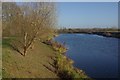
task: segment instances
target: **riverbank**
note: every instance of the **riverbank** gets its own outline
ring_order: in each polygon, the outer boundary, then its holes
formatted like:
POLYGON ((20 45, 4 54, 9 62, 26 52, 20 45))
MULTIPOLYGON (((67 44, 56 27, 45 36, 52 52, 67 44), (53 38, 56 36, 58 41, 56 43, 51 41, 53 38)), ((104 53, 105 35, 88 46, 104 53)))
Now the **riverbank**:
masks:
POLYGON ((2 77, 5 78, 58 78, 66 80, 66 79, 70 79, 72 80, 76 78, 82 79, 85 78, 89 78, 85 73, 85 72, 74 67, 73 66, 73 62, 72 60, 68 58, 64 55, 67 49, 62 45, 54 41, 43 42, 41 43, 40 41, 36 41, 34 46, 29 51, 27 56, 23 56, 19 53, 17 51, 13 50, 9 44, 10 40, 9 38, 4 38, 3 41, 2 46, 3 44, 2 51, 2 60, 3 58, 2 77))
POLYGON ((120 38, 120 29, 116 29, 108 28, 109 29, 105 28, 106 29, 102 28, 104 29, 99 28, 101 29, 97 28, 99 29, 94 28, 96 29, 92 28, 94 29, 59 29, 58 32, 61 33, 72 33, 70 34, 74 33, 78 33, 82 34, 80 33, 85 34, 94 34, 106 37, 109 37, 120 38))
POLYGON ((87 33, 90 34, 94 34, 106 37, 111 37, 116 38, 120 38, 120 32, 93 32, 91 33, 87 33))
POLYGON ((55 50, 56 51, 56 55, 54 59, 53 57, 54 63, 54 65, 53 65, 55 68, 56 69, 55 73, 61 78, 65 80, 67 79, 68 80, 68 79, 73 80, 77 78, 82 79, 86 78, 89 79, 90 79, 85 73, 85 72, 81 70, 74 67, 73 64, 74 63, 73 60, 70 59, 65 56, 65 54, 67 50, 67 48, 63 46, 66 46, 52 40, 48 40, 44 42, 42 42, 52 47, 54 51, 55 50))

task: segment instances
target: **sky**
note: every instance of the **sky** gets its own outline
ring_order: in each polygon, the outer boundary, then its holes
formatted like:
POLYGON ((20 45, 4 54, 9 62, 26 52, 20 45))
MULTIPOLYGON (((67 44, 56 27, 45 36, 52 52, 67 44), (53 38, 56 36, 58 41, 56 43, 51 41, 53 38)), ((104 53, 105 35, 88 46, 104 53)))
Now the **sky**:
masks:
MULTIPOLYGON (((89 0, 89 3, 88 0, 75 0, 75 1, 83 1, 81 2, 73 2, 74 0, 68 0, 68 1, 72 1, 70 2, 60 2, 62 1, 64 0, 57 0, 55 0, 59 2, 56 2, 57 6, 56 5, 57 11, 58 26, 61 28, 65 28, 63 27, 70 28, 99 28, 114 27, 118 27, 118 0, 96 0, 96 2, 93 0, 89 0), (105 2, 100 2, 102 1, 107 1, 105 2), (112 2, 107 2, 110 1, 112 2)), ((21 1, 22 3, 22 0, 14 0, 19 2, 21 1)), ((24 0, 27 1, 32 1, 30 0, 24 0)), ((65 1, 67 0, 65 0, 63 1, 65 1)))
POLYGON ((118 27, 118 3, 116 2, 58 2, 57 5, 57 10, 58 16, 57 14, 58 18, 58 23, 60 28, 66 27, 67 28, 95 28, 93 27, 98 28, 114 27, 118 27))

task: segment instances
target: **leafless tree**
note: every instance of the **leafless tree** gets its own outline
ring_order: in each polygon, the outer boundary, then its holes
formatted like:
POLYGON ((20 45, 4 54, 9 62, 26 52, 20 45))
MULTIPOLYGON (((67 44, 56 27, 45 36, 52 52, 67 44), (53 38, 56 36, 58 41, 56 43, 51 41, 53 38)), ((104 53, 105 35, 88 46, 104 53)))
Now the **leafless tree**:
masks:
MULTIPOLYGON (((41 38, 41 36, 47 36, 54 32, 54 27, 56 23, 55 14, 55 4, 51 2, 34 2, 30 3, 31 2, 27 3, 17 3, 19 4, 15 6, 14 7, 12 3, 12 5, 10 3, 9 9, 12 6, 11 10, 8 13, 6 11, 3 15, 7 13, 7 15, 10 16, 6 21, 5 20, 6 23, 3 23, 5 24, 7 23, 8 25, 10 24, 11 26, 10 28, 14 34, 10 35, 15 37, 13 41, 12 42, 12 46, 13 44, 15 48, 20 52, 25 56, 27 52, 32 45, 34 45, 34 43, 36 40, 41 38), (6 22, 9 18, 10 18, 10 20, 10 21, 11 22, 6 22), (12 14, 13 11, 14 15, 9 15, 11 14, 10 13, 12 14), (20 51, 21 50, 23 51, 20 51)), ((5 6, 7 5, 2 5, 5 6)), ((6 8, 5 11, 7 10, 6 8)), ((6 17, 5 15, 4 17, 6 17)))

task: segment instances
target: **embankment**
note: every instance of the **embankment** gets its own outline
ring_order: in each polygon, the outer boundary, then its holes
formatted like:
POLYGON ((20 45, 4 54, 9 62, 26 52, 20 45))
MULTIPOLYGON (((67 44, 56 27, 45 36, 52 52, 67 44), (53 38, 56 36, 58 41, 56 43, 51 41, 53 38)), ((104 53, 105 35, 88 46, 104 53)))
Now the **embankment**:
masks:
POLYGON ((74 63, 73 60, 70 59, 65 56, 66 51, 67 51, 66 47, 63 47, 65 46, 61 44, 52 40, 48 40, 44 42, 42 43, 44 43, 51 46, 52 47, 55 52, 56 50, 56 56, 52 59, 54 59, 54 66, 56 70, 57 71, 55 71, 57 75, 61 78, 65 80, 68 79, 66 80, 70 79, 68 80, 73 80, 77 78, 82 79, 86 78, 89 79, 90 79, 85 73, 85 72, 81 70, 74 67, 73 64, 74 63))

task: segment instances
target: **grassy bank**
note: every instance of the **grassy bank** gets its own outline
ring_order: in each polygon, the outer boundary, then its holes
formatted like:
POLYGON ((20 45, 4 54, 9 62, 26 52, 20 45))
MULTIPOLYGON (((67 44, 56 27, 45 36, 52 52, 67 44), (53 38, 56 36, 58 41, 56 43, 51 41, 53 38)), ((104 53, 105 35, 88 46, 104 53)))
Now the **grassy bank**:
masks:
POLYGON ((51 63, 53 63, 53 60, 49 57, 54 57, 55 55, 55 51, 54 51, 48 46, 38 41, 37 41, 33 47, 33 49, 30 49, 28 53, 25 57, 21 55, 21 54, 14 50, 13 50, 9 44, 10 40, 8 37, 7 39, 3 39, 2 55, 3 63, 2 61, 3 66, 2 70, 3 74, 3 78, 58 78, 56 74, 49 69, 51 69, 55 70, 54 69, 50 64, 51 63))
POLYGON ((0 37, 0 80, 2 77, 2 41, 0 37))
POLYGON ((74 62, 70 59, 65 56, 65 53, 67 49, 63 46, 65 45, 59 44, 59 43, 52 40, 47 40, 49 41, 42 42, 48 45, 52 46, 53 50, 56 51, 56 55, 54 59, 54 65, 52 65, 56 68, 56 72, 59 77, 63 79, 68 79, 66 80, 70 79, 68 80, 73 80, 77 78, 79 78, 81 80, 85 78, 91 79, 85 74, 85 72, 74 67, 73 64, 74 62))
POLYGON ((10 43, 10 39, 8 38, 4 39, 3 40, 3 45, 2 49, 3 49, 2 55, 3 59, 3 69, 2 67, 3 78, 59 78, 63 80, 70 79, 68 80, 73 80, 77 78, 79 78, 81 80, 85 78, 89 78, 85 73, 84 71, 78 69, 73 66, 73 61, 65 56, 65 53, 67 49, 62 45, 57 42, 50 40, 44 42, 36 41, 35 45, 29 51, 27 55, 26 56, 22 56, 21 54, 14 50, 12 48, 9 44, 10 43))

